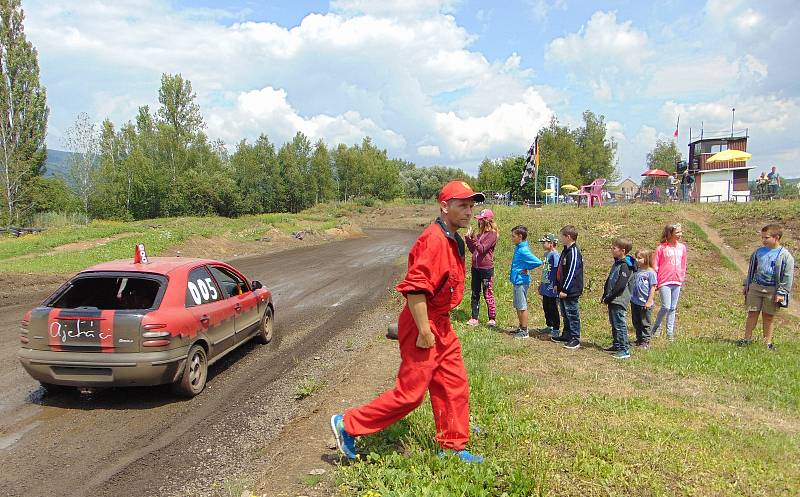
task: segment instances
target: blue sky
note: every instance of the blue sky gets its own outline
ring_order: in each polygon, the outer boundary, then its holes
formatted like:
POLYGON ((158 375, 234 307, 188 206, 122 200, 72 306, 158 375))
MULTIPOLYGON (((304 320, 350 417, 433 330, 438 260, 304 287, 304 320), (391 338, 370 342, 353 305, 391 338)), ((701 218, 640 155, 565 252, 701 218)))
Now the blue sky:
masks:
POLYGON ((644 170, 646 154, 659 139, 671 140, 680 114, 679 149, 686 155, 690 127, 696 132, 702 122, 706 132, 731 129, 731 108, 736 107, 734 128, 750 130, 749 146, 756 172, 775 164, 786 177, 800 176, 800 78, 797 51, 800 41, 800 11, 792 1, 709 0, 705 2, 684 0, 585 2, 566 0, 512 0, 500 3, 469 0, 407 0, 400 2, 336 0, 330 2, 167 0, 23 0, 28 37, 39 50, 42 82, 47 86, 50 115, 48 147, 63 148, 62 135, 82 111, 98 122, 108 117, 118 126, 133 118, 140 104, 156 108, 161 73, 180 73, 193 83, 211 138, 223 140, 232 152, 238 140, 265 133, 278 144, 300 131, 331 144, 357 142, 366 134, 391 154, 423 165, 444 164, 476 173, 481 159, 524 153, 537 131, 553 117, 576 127, 586 109, 605 116, 610 135, 619 143, 618 160, 621 176, 637 176, 644 170))

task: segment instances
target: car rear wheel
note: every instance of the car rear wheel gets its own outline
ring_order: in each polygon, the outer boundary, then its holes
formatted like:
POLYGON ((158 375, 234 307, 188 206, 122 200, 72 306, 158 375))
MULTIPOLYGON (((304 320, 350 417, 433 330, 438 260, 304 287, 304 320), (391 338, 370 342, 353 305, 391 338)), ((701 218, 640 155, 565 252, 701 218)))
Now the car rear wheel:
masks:
POLYGON ((181 379, 173 385, 174 392, 187 397, 193 397, 199 394, 204 388, 207 378, 207 374, 208 366, 206 353, 202 346, 196 344, 192 346, 188 354, 181 379))
POLYGON ((259 331, 256 336, 259 343, 263 344, 267 344, 273 339, 273 312, 272 308, 268 306, 263 315, 259 324, 259 331))

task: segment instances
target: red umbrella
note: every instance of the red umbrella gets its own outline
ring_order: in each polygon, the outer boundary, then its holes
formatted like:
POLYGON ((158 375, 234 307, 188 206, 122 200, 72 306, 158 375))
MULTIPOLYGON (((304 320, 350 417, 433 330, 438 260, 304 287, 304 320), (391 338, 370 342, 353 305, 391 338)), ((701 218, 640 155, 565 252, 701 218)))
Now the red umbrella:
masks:
POLYGON ((670 177, 671 175, 667 172, 663 170, 659 169, 650 169, 641 174, 643 175, 641 176, 654 177, 670 177))

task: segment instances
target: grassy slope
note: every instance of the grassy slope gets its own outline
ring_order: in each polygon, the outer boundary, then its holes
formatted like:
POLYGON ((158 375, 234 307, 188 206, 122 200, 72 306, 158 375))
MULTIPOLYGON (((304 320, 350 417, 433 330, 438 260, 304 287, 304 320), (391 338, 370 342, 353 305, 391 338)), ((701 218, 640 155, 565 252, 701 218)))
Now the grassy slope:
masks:
MULTIPOLYGON (((609 243, 616 236, 631 237, 635 247, 655 246, 664 223, 684 219, 677 207, 636 206, 624 209, 608 208, 580 211, 574 208, 496 209, 503 234, 496 255, 496 287, 501 325, 514 325, 507 271, 512 249, 508 229, 518 223, 526 224, 534 237, 573 222, 577 227, 586 265, 587 291, 581 302, 584 348, 573 353, 544 340, 517 341, 488 328, 467 329, 468 297, 454 314, 470 376, 472 424, 480 430, 473 437, 469 448, 489 457, 483 466, 465 465, 451 459, 437 459, 430 405, 426 403, 402 422, 380 434, 359 440, 365 460, 342 467, 337 477, 342 493, 350 495, 577 495, 698 495, 787 496, 800 494, 800 374, 798 367, 797 319, 782 323, 777 336, 778 350, 771 354, 759 346, 737 348, 732 341, 741 335, 743 319, 739 293, 740 278, 694 225, 685 232, 690 251, 689 275, 679 308, 677 343, 656 342, 651 351, 635 351, 632 360, 620 363, 597 349, 611 342, 604 308, 597 301, 610 262, 609 243)), ((543 322, 539 299, 530 295, 533 325, 543 322)))
POLYGON ((233 219, 217 217, 189 218, 167 218, 133 222, 96 221, 84 226, 53 227, 42 233, 31 234, 16 238, 8 236, 0 238, 0 272, 23 272, 64 273, 76 271, 99 262, 130 257, 135 243, 144 242, 150 255, 157 256, 167 249, 183 243, 191 237, 222 237, 237 241, 252 241, 269 234, 274 228, 286 233, 301 230, 324 230, 347 222, 348 207, 324 205, 296 214, 267 214, 233 219), (61 252, 53 252, 53 248, 76 242, 96 240, 109 237, 107 243, 86 249, 61 252))

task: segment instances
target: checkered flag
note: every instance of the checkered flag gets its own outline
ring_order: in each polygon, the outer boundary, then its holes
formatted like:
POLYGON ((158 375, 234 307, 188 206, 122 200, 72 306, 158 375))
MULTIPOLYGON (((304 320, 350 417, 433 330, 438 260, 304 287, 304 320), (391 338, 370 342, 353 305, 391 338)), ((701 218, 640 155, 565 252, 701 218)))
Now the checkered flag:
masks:
POLYGON ((539 164, 539 155, 538 136, 537 136, 528 151, 525 160, 525 166, 520 183, 520 186, 524 186, 528 179, 534 176, 535 171, 539 164))

